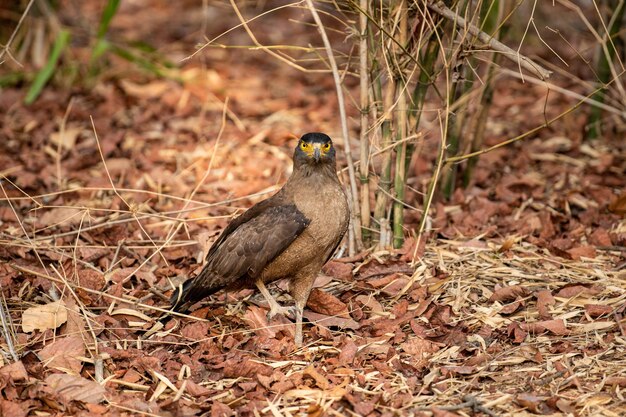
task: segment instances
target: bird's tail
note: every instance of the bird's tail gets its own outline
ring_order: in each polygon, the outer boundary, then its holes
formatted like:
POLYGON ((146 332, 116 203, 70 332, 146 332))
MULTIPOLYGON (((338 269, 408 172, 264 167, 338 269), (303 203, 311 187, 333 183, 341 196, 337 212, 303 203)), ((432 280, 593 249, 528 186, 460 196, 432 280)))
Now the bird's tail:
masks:
POLYGON ((220 283, 217 285, 212 285, 208 287, 204 285, 199 285, 196 279, 189 279, 181 287, 177 287, 170 298, 171 310, 182 313, 188 312, 190 307, 198 301, 222 289, 226 286, 220 283))

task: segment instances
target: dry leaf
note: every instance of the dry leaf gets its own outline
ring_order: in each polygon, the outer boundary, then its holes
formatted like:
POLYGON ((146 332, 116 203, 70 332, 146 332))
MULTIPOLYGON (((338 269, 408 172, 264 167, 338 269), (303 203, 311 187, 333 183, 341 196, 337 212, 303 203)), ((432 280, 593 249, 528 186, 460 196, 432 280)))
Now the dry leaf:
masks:
POLYGON ((340 316, 346 318, 350 318, 348 311, 347 305, 338 299, 337 297, 322 290, 314 288, 311 292, 308 300, 306 306, 315 312, 331 316, 340 316))
POLYGON ((53 390, 60 395, 71 401, 78 401, 97 404, 105 399, 104 394, 106 393, 106 389, 96 382, 77 376, 65 374, 50 374, 45 380, 46 384, 53 390))
POLYGON ((249 306, 249 307, 243 317, 243 318, 257 335, 272 338, 276 337, 276 333, 273 328, 269 324, 267 318, 267 314, 266 310, 256 306, 249 306))
POLYGON ((584 306, 586 312, 590 317, 595 318, 602 316, 611 314, 613 312, 613 308, 608 305, 586 304, 584 306))
POLYGON ((558 335, 565 335, 569 334, 569 330, 566 329, 565 325, 564 320, 558 319, 553 320, 547 320, 531 323, 521 323, 520 326, 523 330, 533 333, 538 334, 543 332, 548 331, 553 334, 558 335))
POLYGON ((518 285, 496 288, 489 300, 492 301, 512 301, 520 297, 524 297, 528 294, 528 290, 525 287, 518 285))
POLYGON ((59 146, 59 145, 67 150, 69 150, 73 148, 76 142, 76 140, 82 129, 81 127, 68 127, 61 131, 50 134, 50 140, 55 146, 59 146))
POLYGON ((618 197, 610 203, 608 207, 609 211, 610 211, 617 214, 626 215, 626 192, 624 192, 618 197))
POLYGON ((64 324, 67 320, 67 308, 64 302, 62 300, 43 305, 41 305, 29 308, 22 313, 22 328, 25 333, 29 333, 35 330, 43 330, 54 329, 64 324))
POLYGON ((354 330, 360 328, 359 323, 352 319, 348 319, 335 316, 329 316, 317 313, 310 311, 305 311, 303 315, 306 319, 314 323, 319 324, 325 327, 331 327, 335 326, 344 329, 352 329, 354 330))
POLYGON ((11 379, 15 381, 21 381, 27 379, 28 375, 26 370, 22 362, 18 361, 8 365, 6 365, 0 368, 0 376, 7 376, 11 379))
POLYGON ((552 295, 550 290, 544 290, 536 292, 535 296, 537 299, 537 307, 539 314, 542 319, 551 319, 552 317, 549 311, 548 306, 553 305, 557 302, 552 295))
POLYGON ((59 338, 57 340, 45 346, 41 351, 39 355, 43 362, 47 367, 57 369, 67 373, 79 374, 82 368, 82 361, 77 358, 85 355, 85 347, 82 338, 78 336, 71 336, 67 337, 59 338))
POLYGON ((83 210, 73 207, 57 207, 44 212, 37 220, 37 226, 42 228, 57 225, 71 226, 80 224, 81 220, 83 217, 83 210))
POLYGON ((400 347, 404 352, 413 356, 417 357, 417 359, 421 359, 429 357, 440 349, 436 344, 432 342, 419 337, 415 337, 417 338, 412 338, 401 344, 400 347))

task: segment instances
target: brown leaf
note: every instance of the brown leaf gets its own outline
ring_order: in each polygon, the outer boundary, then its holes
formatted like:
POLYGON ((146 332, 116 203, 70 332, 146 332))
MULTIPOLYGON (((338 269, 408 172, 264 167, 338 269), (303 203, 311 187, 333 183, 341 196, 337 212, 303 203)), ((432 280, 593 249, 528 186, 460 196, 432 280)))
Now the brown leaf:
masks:
POLYGON ((325 327, 338 327, 344 329, 350 329, 355 330, 360 328, 360 324, 352 319, 345 318, 334 316, 329 316, 306 310, 303 315, 306 319, 313 323, 318 324, 325 327))
POLYGON ((603 288, 599 285, 587 286, 580 284, 573 284, 571 285, 567 285, 560 290, 555 294, 555 297, 564 298, 572 298, 581 294, 592 295, 596 295, 602 292, 603 288))
POLYGON ((183 327, 181 331, 181 335, 186 338, 194 341, 206 339, 210 332, 209 329, 211 323, 205 322, 196 321, 183 327))
POLYGON ((609 204, 608 208, 611 212, 622 215, 626 215, 626 192, 624 192, 618 197, 609 204))
POLYGON ((269 324, 267 318, 267 314, 266 310, 256 306, 250 305, 243 317, 250 327, 257 335, 262 336, 269 338, 273 338, 276 336, 276 332, 274 330, 269 324))
POLYGON ((315 288, 311 292, 306 306, 317 313, 324 314, 330 316, 338 316, 346 318, 350 318, 348 311, 347 305, 333 295, 319 289, 315 288))
POLYGON ((234 410, 227 405, 221 402, 217 401, 213 401, 211 404, 210 413, 211 417, 229 417, 235 415, 234 410))
POLYGON ((607 385, 614 386, 618 386, 623 388, 626 387, 626 377, 616 376, 612 377, 610 377, 606 378, 605 383, 607 385))
POLYGON ((105 399, 104 394, 106 393, 106 389, 96 382, 77 376, 65 374, 50 374, 45 380, 46 384, 52 388, 55 392, 70 401, 77 401, 89 403, 99 403, 105 399))
POLYGON ((108 282, 119 283, 124 282, 130 278, 134 273, 135 275, 136 268, 130 267, 125 268, 117 268, 104 275, 105 281, 108 282))
POLYGON ((317 386, 323 390, 328 390, 331 386, 331 384, 326 377, 313 367, 313 365, 309 365, 308 367, 303 370, 303 374, 307 375, 314 379, 317 386))
POLYGON ((228 359, 221 364, 219 368, 223 368, 224 376, 228 378, 236 378, 240 377, 255 378, 258 374, 265 375, 271 375, 273 371, 271 367, 255 360, 251 357, 242 357, 228 359))
POLYGON ((32 307, 25 310, 22 315, 22 328, 25 333, 29 333, 35 330, 43 330, 54 329, 64 324, 67 320, 67 309, 64 301, 60 300, 48 304, 32 307))
POLYGON ((521 323, 520 326, 523 330, 533 333, 538 334, 547 331, 553 334, 558 335, 565 335, 569 334, 569 330, 566 329, 564 320, 560 319, 556 319, 554 320, 547 320, 531 323, 521 323))
POLYGON ((507 333, 509 336, 513 336, 513 342, 516 343, 521 343, 524 341, 528 334, 528 332, 523 329, 522 328, 518 322, 513 322, 508 325, 507 329, 507 333))
POLYGON ((505 305, 500 309, 499 313, 509 315, 514 313, 520 309, 521 307, 525 306, 525 304, 524 300, 518 300, 516 301, 505 305))
POLYGON ((0 397, 0 415, 4 416, 17 417, 26 417, 29 412, 28 406, 23 402, 14 402, 5 400, 0 397))
POLYGON ((588 238, 589 242, 593 245, 598 246, 612 246, 612 241, 609 232, 605 229, 601 228, 597 228, 588 238))
POLYGON ((586 312, 590 317, 595 318, 611 314, 613 312, 613 308, 608 305, 586 304, 584 306, 586 312))
POLYGON ((520 297, 524 297, 529 294, 527 288, 517 285, 511 286, 496 288, 489 301, 500 301, 498 302, 507 301, 512 301, 520 297))
POLYGON ((40 358, 47 367, 60 370, 67 373, 79 374, 82 369, 82 361, 77 358, 85 355, 85 347, 82 338, 78 336, 69 336, 60 338, 44 347, 39 354, 40 358))
POLYGON ((440 368, 442 375, 448 377, 452 377, 458 375, 468 375, 476 373, 477 368, 473 366, 445 366, 440 368))
POLYGON ((339 280, 346 281, 351 281, 354 279, 352 274, 353 264, 334 261, 329 261, 323 268, 323 272, 339 280))
POLYGON ((358 351, 358 348, 354 341, 348 338, 343 345, 340 350, 340 355, 339 353, 338 361, 340 365, 349 365, 353 364, 355 356, 358 351))
POLYGON ((84 213, 82 209, 71 207, 57 207, 44 212, 42 216, 37 219, 37 227, 43 228, 44 227, 48 227, 56 225, 71 226, 80 224, 84 213))
POLYGON ((556 301, 549 290, 541 290, 536 293, 535 296, 537 299, 537 308, 539 312, 539 316, 543 319, 551 319, 552 315, 549 312, 548 306, 553 305, 557 302, 556 301))
POLYGON ((437 352, 440 348, 437 344, 427 340, 420 337, 416 337, 408 340, 400 345, 400 348, 406 353, 415 356, 419 359, 430 357, 433 353, 437 352))
POLYGON ((550 414, 554 411, 545 403, 544 398, 540 397, 530 394, 525 393, 517 396, 516 401, 520 406, 524 407, 530 411, 537 414, 550 414))
POLYGON ((0 376, 8 376, 11 380, 18 381, 27 380, 28 376, 27 372, 22 362, 18 361, 11 364, 6 365, 0 368, 0 376))
POLYGON ((578 246, 573 248, 566 251, 570 256, 574 260, 579 260, 583 257, 592 259, 596 257, 596 249, 592 246, 578 246))

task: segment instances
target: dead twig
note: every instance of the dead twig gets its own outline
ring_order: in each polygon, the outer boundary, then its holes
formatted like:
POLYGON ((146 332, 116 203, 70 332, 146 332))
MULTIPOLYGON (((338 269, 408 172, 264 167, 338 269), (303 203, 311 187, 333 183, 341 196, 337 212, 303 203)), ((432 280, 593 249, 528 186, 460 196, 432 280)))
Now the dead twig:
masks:
POLYGON ((466 30, 471 34, 475 36, 482 42, 488 45, 492 49, 503 54, 507 58, 541 78, 542 80, 550 77, 552 72, 544 68, 529 58, 519 53, 502 43, 468 22, 462 17, 447 7, 442 1, 432 4, 428 4, 429 9, 439 14, 452 22, 461 28, 466 30))

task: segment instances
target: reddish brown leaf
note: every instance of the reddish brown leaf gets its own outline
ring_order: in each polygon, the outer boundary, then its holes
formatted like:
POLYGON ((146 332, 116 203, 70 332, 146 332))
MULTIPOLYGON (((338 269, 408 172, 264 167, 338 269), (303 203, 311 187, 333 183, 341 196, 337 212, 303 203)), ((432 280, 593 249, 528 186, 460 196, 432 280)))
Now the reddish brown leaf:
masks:
POLYGON ((577 284, 571 284, 573 285, 568 285, 563 288, 556 293, 554 297, 567 298, 571 298, 581 294, 592 295, 596 295, 602 292, 603 288, 598 285, 588 286, 577 284))
POLYGON ((539 314, 542 319, 551 319, 551 314, 550 314, 548 306, 555 305, 556 301, 549 290, 541 290, 536 293, 535 296, 537 299, 537 307, 539 314))
POLYGON ((328 274, 336 279, 346 281, 352 281, 353 279, 352 271, 354 267, 353 264, 334 261, 329 261, 323 268, 324 273, 328 274))
POLYGON ((528 294, 528 290, 524 287, 520 285, 511 286, 496 288, 489 300, 492 301, 497 301, 501 302, 506 301, 510 301, 514 300, 518 297, 524 297, 528 294))
POLYGON ((0 376, 8 376, 11 380, 16 381, 22 381, 27 379, 28 375, 26 370, 22 362, 18 361, 11 364, 6 365, 0 368, 0 376))
POLYGON ((541 397, 531 394, 524 393, 517 396, 516 401, 520 406, 524 407, 530 411, 537 414, 550 414, 554 411, 544 402, 545 398, 541 397))
POLYGON ((82 368, 82 361, 77 358, 85 356, 85 348, 83 340, 80 336, 70 336, 59 338, 53 342, 47 345, 40 351, 39 356, 47 367, 64 371, 70 373, 79 374, 82 368))
POLYGON ((566 329, 564 320, 556 319, 554 320, 547 320, 531 323, 521 323, 520 326, 522 329, 531 333, 538 334, 542 333, 546 331, 556 335, 565 335, 569 334, 569 330, 566 329))
POLYGON ((358 348, 352 339, 347 339, 341 348, 340 353, 338 358, 339 364, 344 365, 349 365, 353 364, 354 359, 358 350, 358 348))
POLYGON ((418 359, 426 358, 437 352, 440 348, 437 344, 427 340, 420 337, 416 337, 408 340, 400 345, 400 348, 406 353, 410 355, 414 356, 418 359))
POLYGON ((609 233, 606 229, 600 228, 596 228, 593 232, 589 237, 589 241, 592 245, 599 246, 612 246, 612 241, 609 233))
POLYGON ((611 314, 613 312, 613 308, 608 305, 586 304, 584 306, 586 312, 590 317, 595 318, 611 314))
POLYGON ((505 305, 501 308, 499 312, 502 314, 506 314, 506 315, 515 313, 517 311, 522 308, 525 304, 524 300, 519 300, 505 305))
POLYGON ((315 288, 311 292, 306 306, 317 313, 324 314, 330 316, 338 316, 346 318, 350 318, 348 311, 347 305, 331 294, 319 289, 315 288))
POLYGON ((518 322, 513 322, 508 325, 507 329, 507 333, 509 336, 513 336, 513 342, 516 343, 521 343, 524 341, 528 334, 528 332, 523 329, 522 328, 518 322))
POLYGON ((570 256, 574 260, 580 260, 582 257, 587 258, 592 258, 592 259, 596 257, 596 249, 592 246, 577 246, 566 251, 570 256))
POLYGON ((62 374, 50 374, 44 382, 60 395, 71 401, 79 401, 89 403, 98 403, 104 400, 104 396, 106 389, 101 385, 96 382, 77 376, 62 374))
POLYGON ((8 401, 0 398, 0 415, 9 417, 26 417, 29 411, 27 405, 23 401, 17 402, 8 401))
POLYGON ((181 335, 186 338, 193 341, 206 339, 209 334, 210 323, 206 322, 201 322, 193 322, 184 326, 181 331, 181 335))
POLYGON ((325 327, 338 327, 344 329, 351 329, 355 330, 360 328, 360 324, 353 320, 335 316, 329 316, 305 310, 303 315, 307 320, 325 327))
POLYGON ((250 327, 257 335, 266 337, 271 338, 275 338, 276 332, 270 326, 267 319, 267 311, 259 307, 250 305, 243 317, 250 327))
POLYGON ((614 386, 618 386, 623 388, 626 387, 626 377, 618 376, 613 376, 615 377, 610 377, 606 378, 605 383, 607 385, 614 386))
POLYGON ((611 212, 622 215, 626 215, 626 192, 624 192, 618 197, 609 204, 608 208, 611 212))

